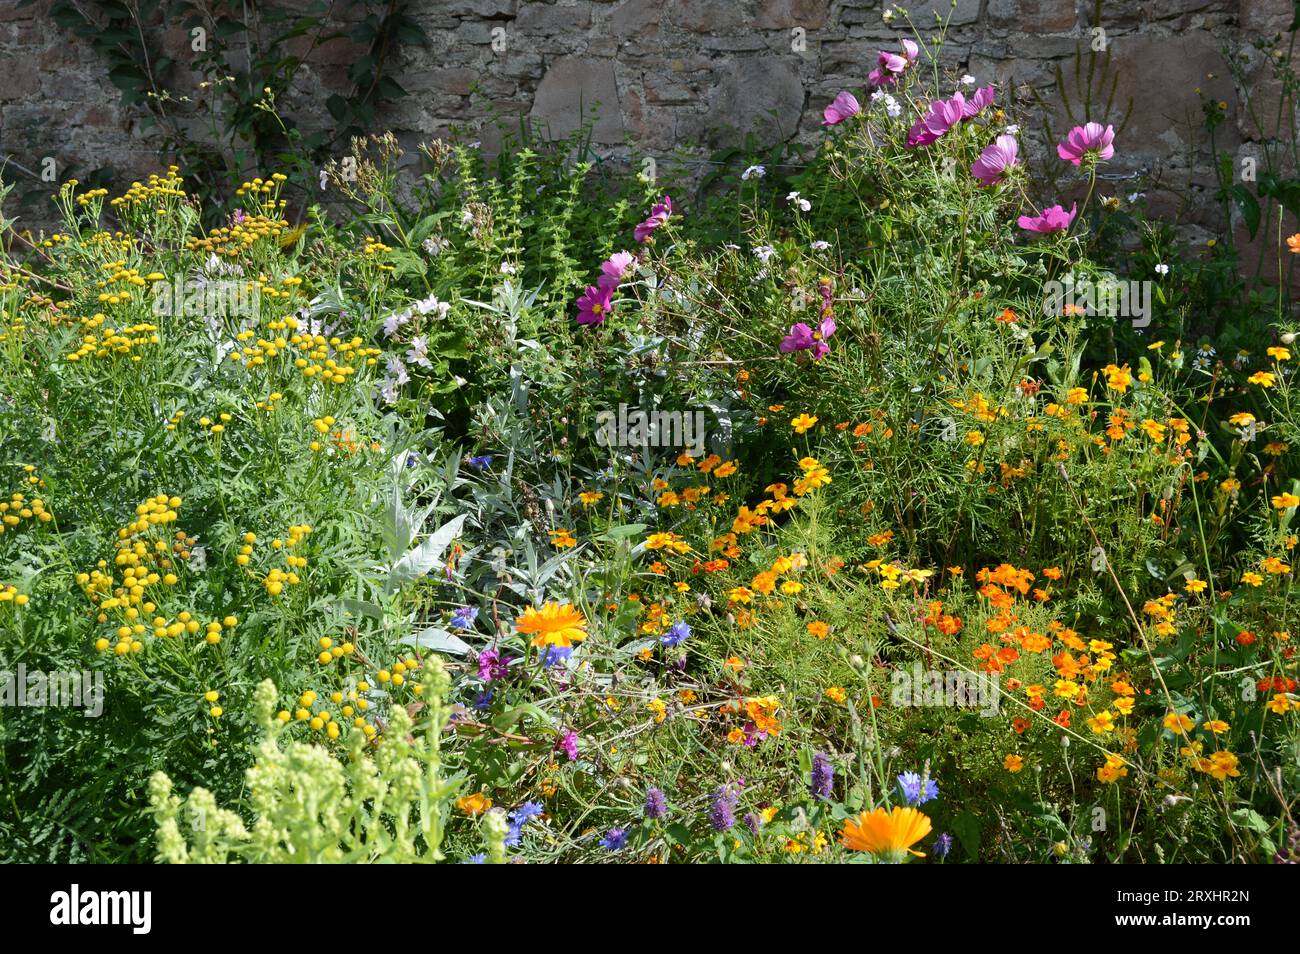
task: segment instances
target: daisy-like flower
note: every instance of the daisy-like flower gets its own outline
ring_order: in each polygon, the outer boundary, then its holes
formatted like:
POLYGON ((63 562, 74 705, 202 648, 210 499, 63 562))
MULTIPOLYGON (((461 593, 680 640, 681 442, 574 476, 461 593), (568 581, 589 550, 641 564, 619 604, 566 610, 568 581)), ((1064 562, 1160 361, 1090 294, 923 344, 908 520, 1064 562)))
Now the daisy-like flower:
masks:
POLYGON ((818 417, 804 413, 791 420, 791 425, 798 434, 804 434, 818 423, 818 417))
POLYGON ((587 638, 586 628, 588 623, 583 614, 570 604, 548 601, 539 609, 532 607, 526 608, 523 615, 515 621, 515 628, 519 633, 533 636, 532 645, 537 647, 550 646, 569 648, 576 642, 581 642, 587 638))
POLYGON ((744 170, 741 175, 742 181, 747 181, 753 178, 762 178, 766 176, 766 171, 764 165, 751 165, 744 170))
POLYGON ((882 862, 899 863, 905 860, 908 854, 923 857, 923 853, 911 847, 931 833, 932 825, 928 816, 914 808, 895 806, 889 814, 882 808, 860 814, 845 821, 840 842, 849 850, 869 852, 882 862))
POLYGON ((802 212, 807 212, 811 210, 811 202, 801 196, 798 191, 792 191, 786 197, 787 202, 795 206, 802 212))

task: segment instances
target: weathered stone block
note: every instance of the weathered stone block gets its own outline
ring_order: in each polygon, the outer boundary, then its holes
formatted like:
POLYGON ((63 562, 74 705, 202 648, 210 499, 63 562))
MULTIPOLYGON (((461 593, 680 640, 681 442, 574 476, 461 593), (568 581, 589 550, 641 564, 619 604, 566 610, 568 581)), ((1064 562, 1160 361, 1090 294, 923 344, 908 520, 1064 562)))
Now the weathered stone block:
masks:
POLYGON ((547 70, 537 90, 529 117, 547 126, 551 135, 560 138, 578 130, 586 121, 594 120, 592 135, 596 142, 606 144, 621 142, 623 138, 623 126, 613 62, 609 60, 593 60, 575 56, 556 59, 547 70))

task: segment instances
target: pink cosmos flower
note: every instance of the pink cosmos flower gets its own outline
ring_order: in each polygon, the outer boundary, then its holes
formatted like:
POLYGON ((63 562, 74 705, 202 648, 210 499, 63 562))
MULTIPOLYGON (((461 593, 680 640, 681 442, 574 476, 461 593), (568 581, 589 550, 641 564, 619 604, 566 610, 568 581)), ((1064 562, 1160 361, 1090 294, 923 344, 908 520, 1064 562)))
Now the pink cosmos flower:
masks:
POLYGON ((577 301, 579 311, 577 322, 582 325, 598 325, 604 322, 612 307, 612 297, 615 286, 605 284, 603 279, 596 285, 587 287, 584 293, 577 301))
POLYGON ((617 287, 627 269, 634 260, 634 256, 626 251, 619 251, 601 264, 602 275, 597 283, 617 287))
POLYGON ((1114 136, 1113 126, 1102 126, 1094 121, 1081 126, 1076 126, 1067 136, 1065 141, 1058 144, 1057 151, 1060 158, 1069 162, 1079 167, 1088 153, 1095 153, 1098 161, 1109 160, 1114 154, 1113 140, 1114 136))
POLYGON ((652 207, 651 214, 645 221, 636 226, 633 234, 637 242, 645 243, 652 236, 654 232, 666 222, 672 213, 672 202, 669 196, 665 195, 662 201, 652 207))
POLYGON ((959 91, 949 100, 937 100, 930 103, 926 113, 912 126, 907 138, 907 147, 912 148, 931 145, 944 135, 954 126, 962 120, 966 104, 963 94, 959 91))
POLYGON ((985 186, 991 186, 999 182, 1011 168, 1019 165, 1017 140, 1013 136, 1005 134, 997 137, 996 141, 985 148, 978 159, 971 167, 972 174, 985 186))
POLYGON ((963 119, 972 118, 993 102, 995 95, 995 86, 991 84, 975 91, 969 100, 963 104, 963 119))
POLYGON ((835 98, 824 110, 824 116, 823 125, 828 126, 836 125, 859 113, 860 109, 859 103, 853 95, 846 91, 842 91, 835 98))
POLYGON ((1019 216, 1018 225, 1025 230, 1042 234, 1046 234, 1064 231, 1069 228, 1077 213, 1077 201, 1068 213, 1059 205, 1044 209, 1041 215, 1036 217, 1026 216, 1019 216))
POLYGON ((901 42, 903 50, 902 55, 881 50, 878 54, 878 67, 869 74, 869 82, 874 87, 892 86, 906 70, 918 57, 920 47, 912 40, 904 38, 901 42))

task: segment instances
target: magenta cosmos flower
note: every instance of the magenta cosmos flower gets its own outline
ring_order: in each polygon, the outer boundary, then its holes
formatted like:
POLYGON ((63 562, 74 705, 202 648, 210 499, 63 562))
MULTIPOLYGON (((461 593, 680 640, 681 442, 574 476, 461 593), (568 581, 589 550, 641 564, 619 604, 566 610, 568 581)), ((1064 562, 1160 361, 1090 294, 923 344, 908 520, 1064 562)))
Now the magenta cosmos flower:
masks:
POLYGON ((985 148, 978 159, 971 167, 972 174, 985 186, 991 186, 1001 181, 1009 170, 1019 164, 1017 140, 1011 135, 1005 134, 997 137, 996 141, 985 148))
POLYGON ((964 119, 972 118, 993 102, 995 95, 995 87, 991 84, 976 90, 969 99, 964 102, 962 111, 964 119))
POLYGON ((603 323, 612 309, 612 297, 627 269, 634 260, 634 255, 625 251, 619 251, 603 262, 601 266, 602 273, 595 286, 588 286, 577 302, 579 311, 577 320, 579 324, 594 325, 603 323))
POLYGON ((912 148, 931 145, 944 135, 964 118, 965 99, 961 92, 956 92, 951 100, 937 100, 930 103, 926 113, 912 126, 907 138, 907 147, 912 148))
POLYGON ((1018 225, 1025 230, 1042 234, 1046 234, 1064 231, 1069 228, 1077 213, 1077 203, 1074 203, 1068 213, 1059 205, 1044 209, 1041 215, 1035 217, 1027 216, 1019 216, 1018 225))
POLYGON ((852 94, 846 91, 841 91, 829 105, 825 107, 823 125, 828 126, 834 126, 858 114, 860 110, 860 104, 852 94))
POLYGON ((903 50, 902 54, 885 51, 878 51, 878 67, 870 73, 868 79, 873 87, 893 86, 910 65, 918 58, 919 46, 911 39, 902 39, 901 44, 903 50))
POLYGON ((972 118, 993 102, 996 87, 990 85, 976 91, 969 100, 958 90, 951 99, 931 101, 925 114, 912 126, 907 138, 907 147, 912 148, 931 145, 961 121, 972 118))
POLYGON ((1093 153, 1098 161, 1109 160, 1114 154, 1114 126, 1104 126, 1095 122, 1090 122, 1082 126, 1076 126, 1057 147, 1058 157, 1079 167, 1089 153, 1093 153))
POLYGON ((588 286, 577 302, 579 311, 577 321, 581 325, 598 325, 604 322, 612 308, 612 298, 614 287, 598 281, 598 285, 588 286))
POLYGON ((659 227, 666 223, 672 212, 672 202, 669 196, 665 195, 660 203, 655 204, 652 208, 650 216, 643 222, 636 226, 633 237, 640 243, 645 243, 659 227))

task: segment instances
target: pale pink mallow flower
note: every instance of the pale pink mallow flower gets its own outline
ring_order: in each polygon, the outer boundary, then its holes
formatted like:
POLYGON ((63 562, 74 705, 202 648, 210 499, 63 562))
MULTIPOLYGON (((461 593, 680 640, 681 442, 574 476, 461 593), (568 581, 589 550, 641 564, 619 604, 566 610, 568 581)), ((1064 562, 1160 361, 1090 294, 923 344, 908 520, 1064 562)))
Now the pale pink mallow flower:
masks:
POLYGON ((1017 140, 1012 136, 1004 134, 997 137, 996 141, 984 149, 979 158, 971 167, 972 174, 985 186, 991 186, 1001 181, 1011 168, 1019 165, 1017 140))
POLYGON ((1067 230, 1077 214, 1077 203, 1074 203, 1068 213, 1059 205, 1044 209, 1040 216, 1020 216, 1018 220, 1019 227, 1025 230, 1042 234, 1048 234, 1067 230))
POLYGON ((1098 161, 1108 160, 1114 156, 1114 126, 1104 126, 1095 122, 1090 122, 1084 125, 1075 127, 1057 147, 1058 157, 1079 167, 1089 153, 1094 153, 1098 161))
POLYGON ((823 126, 834 126, 860 113, 860 104, 852 94, 846 91, 841 91, 835 98, 824 110, 823 126))

